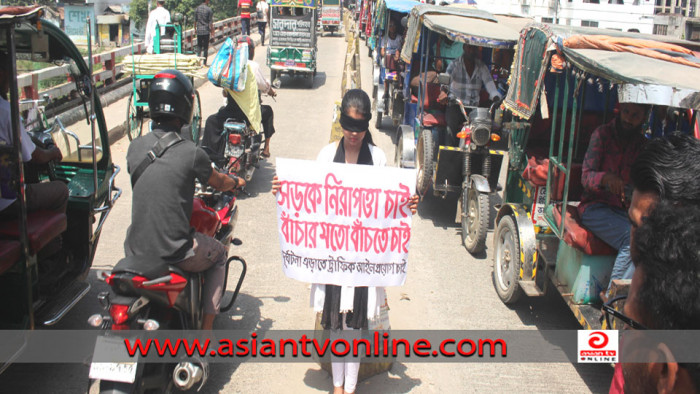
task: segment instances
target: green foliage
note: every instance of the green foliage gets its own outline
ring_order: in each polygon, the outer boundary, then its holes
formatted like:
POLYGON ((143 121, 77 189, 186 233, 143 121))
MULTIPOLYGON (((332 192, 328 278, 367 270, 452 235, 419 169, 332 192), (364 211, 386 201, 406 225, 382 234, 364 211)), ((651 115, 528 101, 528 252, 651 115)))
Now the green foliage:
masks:
POLYGON ((148 0, 132 0, 130 4, 129 16, 131 20, 133 20, 136 26, 143 28, 148 20, 148 0))

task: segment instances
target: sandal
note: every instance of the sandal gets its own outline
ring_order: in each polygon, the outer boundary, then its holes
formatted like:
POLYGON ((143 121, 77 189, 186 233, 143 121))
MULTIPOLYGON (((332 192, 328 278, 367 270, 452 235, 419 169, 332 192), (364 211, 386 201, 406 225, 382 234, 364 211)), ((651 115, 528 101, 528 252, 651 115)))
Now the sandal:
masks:
POLYGON ((261 152, 261 156, 265 158, 269 158, 271 155, 272 154, 268 153, 263 152, 262 154, 261 152))

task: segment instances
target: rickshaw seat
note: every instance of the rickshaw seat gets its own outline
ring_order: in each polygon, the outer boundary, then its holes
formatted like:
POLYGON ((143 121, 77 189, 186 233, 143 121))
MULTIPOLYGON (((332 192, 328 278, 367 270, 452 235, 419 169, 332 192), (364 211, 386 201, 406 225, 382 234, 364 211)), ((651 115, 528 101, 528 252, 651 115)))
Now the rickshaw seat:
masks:
MULTIPOLYGON (((545 186, 547 182, 547 177, 549 166, 549 159, 538 159, 535 155, 529 158, 527 166, 522 175, 524 179, 534 186, 545 186)), ((583 192, 582 179, 582 164, 578 163, 571 163, 569 190, 568 195, 568 201, 579 201, 583 192)), ((565 177, 562 172, 556 170, 553 179, 553 184, 552 199, 556 201, 562 201, 565 184, 565 177)))
POLYGON ((13 240, 0 240, 0 275, 6 271, 14 265, 20 259, 21 253, 21 246, 20 242, 13 240))
POLYGON ((427 112, 423 114, 423 119, 422 123, 424 127, 432 127, 437 126, 446 127, 447 125, 446 118, 445 114, 441 112, 433 113, 427 112))
MULTIPOLYGON (((47 211, 37 211, 28 213, 27 218, 27 229, 30 252, 35 253, 39 251, 51 241, 57 237, 67 229, 67 219, 66 214, 47 211)), ((0 226, 0 236, 15 239, 19 239, 19 222, 17 218, 9 221, 3 222, 0 226)))
MULTIPOLYGON (((596 236, 589 230, 583 226, 578 211, 578 207, 567 204, 566 215, 564 225, 564 241, 569 245, 579 250, 588 255, 613 255, 617 253, 613 248, 596 236)), ((561 220, 561 204, 556 204, 552 212, 555 223, 559 224, 561 220)))

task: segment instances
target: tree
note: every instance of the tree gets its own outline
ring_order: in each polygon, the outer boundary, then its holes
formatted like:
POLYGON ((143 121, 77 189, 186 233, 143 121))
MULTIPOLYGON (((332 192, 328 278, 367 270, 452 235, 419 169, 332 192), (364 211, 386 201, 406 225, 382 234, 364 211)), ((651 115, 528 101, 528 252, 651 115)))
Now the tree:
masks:
POLYGON ((136 26, 140 27, 144 27, 146 22, 148 18, 148 0, 132 0, 130 4, 129 16, 136 26))

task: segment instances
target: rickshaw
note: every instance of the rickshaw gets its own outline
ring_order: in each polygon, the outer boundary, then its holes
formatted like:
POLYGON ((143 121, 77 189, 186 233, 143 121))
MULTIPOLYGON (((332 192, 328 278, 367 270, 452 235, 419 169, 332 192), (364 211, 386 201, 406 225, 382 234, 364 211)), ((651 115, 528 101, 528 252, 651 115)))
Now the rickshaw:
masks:
MULTIPOLYGON (((516 55, 505 105, 513 116, 512 121, 504 124, 509 143, 509 156, 507 176, 502 205, 498 207, 495 223, 493 266, 493 284, 498 295, 505 304, 514 304, 523 294, 529 297, 544 295, 551 287, 562 296, 584 329, 598 329, 607 325, 600 320, 600 291, 607 289, 612 268, 617 252, 583 226, 577 208, 583 189, 581 182, 583 161, 591 135, 596 128, 610 121, 616 104, 627 102, 675 107, 691 110, 699 110, 700 69, 694 67, 626 51, 614 52, 605 49, 600 43, 610 40, 624 40, 631 48, 642 42, 645 47, 669 43, 697 51, 699 44, 663 37, 566 26, 532 25, 522 31, 516 55)), ((621 280, 619 288, 623 293, 624 284, 621 280)))
MULTIPOLYGON (((127 135, 130 141, 138 137, 142 134, 144 119, 150 116, 148 108, 148 92, 150 83, 156 74, 161 70, 169 68, 178 69, 187 73, 199 68, 199 62, 193 64, 181 57, 178 65, 178 54, 194 54, 183 51, 183 31, 181 23, 182 15, 177 13, 173 19, 174 23, 162 25, 156 24, 156 32, 153 43, 153 55, 172 54, 165 62, 149 54, 135 55, 133 32, 131 36, 131 59, 132 87, 133 91, 129 98, 127 106, 127 135), (167 34, 161 34, 163 29, 167 34)), ((192 142, 198 143, 200 137, 202 114, 200 97, 195 88, 194 116, 190 125, 192 142)), ((194 76, 190 74, 191 79, 194 86, 194 76)))
POLYGON ((339 0, 321 0, 321 7, 320 22, 323 32, 329 32, 332 34, 339 29, 341 24, 342 18, 342 8, 339 0))
MULTIPOLYGON (((19 95, 16 78, 11 78, 9 99, 11 111, 12 145, 0 145, 0 159, 4 179, 3 198, 17 198, 18 213, 5 216, 0 220, 0 329, 29 330, 57 323, 89 291, 90 285, 85 279, 89 272, 104 223, 121 190, 115 186, 115 178, 120 168, 112 163, 106 124, 92 78, 92 64, 85 63, 80 52, 66 34, 53 24, 40 19, 44 11, 39 7, 13 7, 0 10, 0 49, 9 55, 2 59, 13 75, 17 75, 17 69, 32 69, 40 63, 62 66, 68 73, 67 83, 74 85, 84 104, 86 118, 90 125, 90 130, 65 130, 62 125, 46 131, 33 133, 32 138, 37 146, 55 145, 62 151, 63 161, 36 169, 37 181, 53 180, 65 182, 70 193, 66 213, 45 210, 28 212, 25 193, 26 169, 31 163, 23 163, 21 153, 23 144, 19 110, 19 95), (80 145, 79 138, 91 140, 90 144, 80 145)), ((19 340, 13 354, 19 354, 26 344, 19 340)), ((4 370, 10 363, 0 364, 0 371, 4 370)), ((88 48, 90 48, 90 34, 88 26, 88 48)))
POLYGON ((387 37, 390 20, 397 25, 398 34, 402 36, 401 19, 409 13, 412 8, 420 4, 413 0, 378 0, 374 17, 372 32, 373 53, 374 57, 372 98, 375 115, 375 127, 380 128, 382 124, 383 114, 387 115, 392 119, 394 127, 398 125, 402 117, 404 104, 402 86, 403 82, 400 60, 396 65, 398 69, 387 72, 386 58, 382 58, 381 53, 384 38, 387 37), (385 80, 389 81, 389 91, 385 92, 385 80))
POLYGON ((449 75, 436 73, 434 66, 438 60, 448 63, 452 58, 434 56, 433 47, 437 48, 438 40, 451 40, 454 44, 470 44, 481 48, 480 58, 493 74, 498 70, 499 85, 505 86, 515 44, 519 36, 519 27, 531 22, 526 18, 515 18, 493 15, 482 10, 453 7, 438 7, 425 5, 414 8, 409 19, 407 38, 402 50, 402 58, 408 65, 404 93, 407 98, 402 125, 397 130, 396 162, 403 167, 417 168, 417 193, 424 197, 431 187, 434 195, 444 198, 452 192, 460 195, 457 205, 457 218, 461 225, 461 238, 468 252, 475 254, 484 250, 489 221, 490 195, 498 190, 498 178, 507 142, 500 128, 498 102, 491 104, 483 91, 479 107, 468 107, 455 100, 467 120, 459 134, 459 146, 450 146, 447 140, 446 106, 438 101, 439 94, 449 92, 449 75))
POLYGON ((312 89, 317 67, 317 45, 316 41, 317 5, 316 0, 273 0, 270 4, 271 10, 270 33, 270 42, 267 52, 267 64, 271 71, 271 80, 276 81, 281 74, 285 73, 293 77, 299 75, 304 76, 308 81, 308 87, 312 89))

